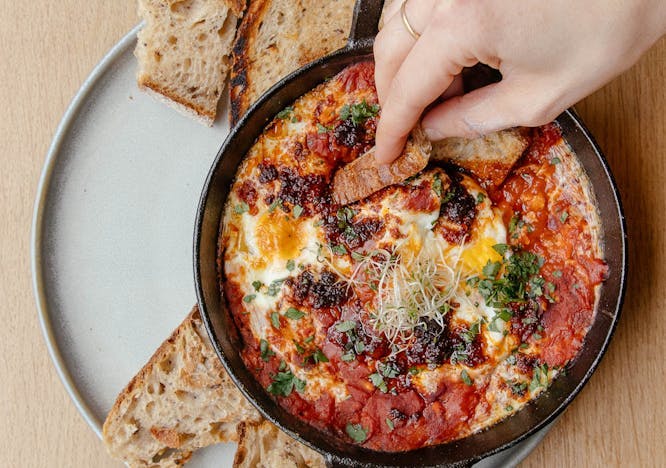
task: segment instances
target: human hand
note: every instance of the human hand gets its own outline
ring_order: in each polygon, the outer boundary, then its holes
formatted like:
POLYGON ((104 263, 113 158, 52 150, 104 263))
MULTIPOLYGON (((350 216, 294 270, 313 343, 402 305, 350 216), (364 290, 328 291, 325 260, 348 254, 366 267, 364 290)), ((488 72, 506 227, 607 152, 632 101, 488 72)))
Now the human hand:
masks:
POLYGON ((406 14, 410 24, 421 36, 414 39, 403 23, 400 10, 403 0, 394 0, 385 13, 386 20, 374 43, 375 79, 382 110, 376 137, 376 157, 379 163, 389 163, 399 155, 409 133, 428 106, 442 97, 444 101, 428 109, 421 121, 431 141, 453 136, 474 137, 514 126, 537 126, 550 122, 565 109, 594 91, 631 66, 666 30, 666 3, 662 0, 565 0, 511 2, 504 0, 471 1, 459 0, 409 0, 406 6, 406 14), (460 74, 463 68, 473 66, 481 61, 502 72, 502 81, 461 95, 460 74))

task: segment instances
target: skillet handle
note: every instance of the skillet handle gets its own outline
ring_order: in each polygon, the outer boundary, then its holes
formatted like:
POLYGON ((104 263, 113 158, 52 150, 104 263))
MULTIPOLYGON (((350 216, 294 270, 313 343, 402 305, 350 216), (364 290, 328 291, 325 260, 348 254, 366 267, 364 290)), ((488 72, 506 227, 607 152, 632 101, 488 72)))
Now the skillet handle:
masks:
POLYGON ((352 49, 371 48, 378 31, 378 26, 384 4, 384 0, 357 0, 355 5, 353 19, 347 46, 348 49, 352 49))

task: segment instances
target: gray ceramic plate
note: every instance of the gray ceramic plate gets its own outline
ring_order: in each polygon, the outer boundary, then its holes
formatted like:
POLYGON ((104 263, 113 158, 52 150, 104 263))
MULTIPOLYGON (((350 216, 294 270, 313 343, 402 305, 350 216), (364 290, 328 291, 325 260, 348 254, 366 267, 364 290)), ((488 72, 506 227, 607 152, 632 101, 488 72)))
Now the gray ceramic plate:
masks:
MULTIPOLYGON (((179 114, 139 92, 135 83, 135 62, 132 52, 138 27, 131 31, 107 54, 84 83, 61 121, 46 159, 35 205, 32 239, 32 269, 37 306, 47 346, 62 381, 81 415, 95 432, 101 435, 101 424, 119 392, 196 303, 192 269, 192 241, 194 220, 200 191, 209 168, 228 130, 226 106, 220 110, 221 117, 213 128, 207 128, 179 114)), ((531 452, 547 432, 548 427, 527 440, 476 465, 486 467, 515 465, 531 452)), ((188 467, 231 466, 235 445, 223 444, 197 452, 188 467)))

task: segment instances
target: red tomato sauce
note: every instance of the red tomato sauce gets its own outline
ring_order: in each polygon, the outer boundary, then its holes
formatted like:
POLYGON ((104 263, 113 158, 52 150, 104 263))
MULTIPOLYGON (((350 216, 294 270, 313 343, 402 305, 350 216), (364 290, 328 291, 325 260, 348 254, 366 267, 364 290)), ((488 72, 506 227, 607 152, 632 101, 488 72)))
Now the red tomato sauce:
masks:
MULTIPOLYGON (((394 364, 400 371, 397 376, 383 378, 392 391, 384 392, 371 383, 370 376, 377 371, 370 361, 389 355, 389 348, 383 338, 368 335, 360 328, 353 331, 356 341, 363 344, 364 350, 349 361, 344 356, 350 338, 348 334, 337 331, 335 325, 345 321, 364 321, 366 297, 361 290, 353 301, 333 285, 320 283, 302 273, 298 277, 284 282, 291 300, 306 307, 326 336, 320 347, 335 375, 345 383, 349 398, 337 402, 328 391, 312 402, 293 390, 288 396, 274 396, 282 407, 312 425, 349 441, 348 424, 359 424, 365 432, 364 446, 376 450, 403 451, 454 440, 471 432, 470 423, 476 413, 488 411, 489 403, 485 398, 486 387, 466 384, 457 377, 442 378, 431 392, 423 395, 411 385, 411 369, 423 369, 433 357, 447 363, 455 346, 465 348, 469 367, 481 366, 488 358, 479 337, 469 342, 460 340, 464 331, 451 326, 439 347, 433 347, 434 337, 423 335, 417 350, 401 354, 394 364)), ((519 225, 508 241, 545 258, 540 274, 555 285, 553 304, 544 303, 539 330, 512 319, 511 332, 527 343, 539 340, 541 353, 524 366, 530 370, 533 361, 541 361, 551 367, 563 367, 578 353, 594 317, 595 289, 605 278, 608 270, 603 261, 595 257, 596 248, 588 223, 579 207, 564 197, 554 197, 556 165, 548 150, 562 138, 558 127, 551 125, 535 130, 530 148, 502 184, 490 194, 493 204, 501 209, 505 225, 519 225)), ((280 198, 304 205, 306 211, 322 214, 325 231, 330 240, 351 248, 371 241, 373 236, 385 231, 380 218, 359 223, 351 222, 345 228, 354 231, 354 245, 337 231, 338 221, 322 188, 326 183, 320 178, 308 185, 293 174, 280 198), (317 199, 317 205, 309 207, 308 200, 317 199)), ((365 131, 344 128, 330 116, 331 99, 322 99, 315 116, 329 116, 320 122, 335 131, 309 133, 305 141, 307 149, 325 157, 332 166, 357 157, 373 143, 376 118, 371 118, 365 131)), ((241 354, 247 366, 265 389, 280 371, 280 360, 262 358, 260 345, 252 334, 249 314, 244 313, 242 292, 233 281, 226 281, 223 288, 245 347, 241 354)), ((374 88, 374 68, 371 62, 350 66, 336 78, 347 93, 374 88)), ((437 205, 430 183, 412 189, 406 204, 415 209, 434 209, 437 205)), ((284 177, 280 169, 261 167, 260 183, 284 177)), ((256 197, 250 187, 243 187, 243 199, 252 206, 256 197)), ((303 361, 303 356, 283 356, 293 363, 303 361)), ((286 339, 277 331, 274 340, 286 339)), ((476 213, 472 199, 469 212, 476 213)), ((278 317, 278 323, 285 324, 285 317, 278 317)), ((490 171, 493 184, 497 173, 490 171)))

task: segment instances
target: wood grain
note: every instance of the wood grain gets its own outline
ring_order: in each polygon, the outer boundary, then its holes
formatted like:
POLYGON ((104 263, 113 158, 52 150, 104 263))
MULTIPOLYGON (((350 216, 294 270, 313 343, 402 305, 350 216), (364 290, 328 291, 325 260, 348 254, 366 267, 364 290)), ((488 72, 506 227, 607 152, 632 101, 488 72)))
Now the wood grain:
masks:
MULTIPOLYGON (((97 1, 65 0, 54 2, 0 0, 0 83, 0 107, 6 114, 0 122, 1 161, 4 177, 0 187, 0 324, 0 383, 0 467, 122 467, 108 458, 102 445, 75 410, 53 368, 40 331, 32 295, 29 256, 29 234, 35 190, 48 145, 65 108, 88 73, 108 49, 136 23, 134 0, 97 1)), ((524 462, 524 467, 563 466, 659 466, 666 458, 664 419, 666 411, 666 371, 663 356, 666 351, 666 281, 666 187, 666 40, 662 40, 631 70, 577 106, 608 157, 624 199, 630 238, 630 277, 622 321, 605 360, 586 388, 537 450, 524 462)))

